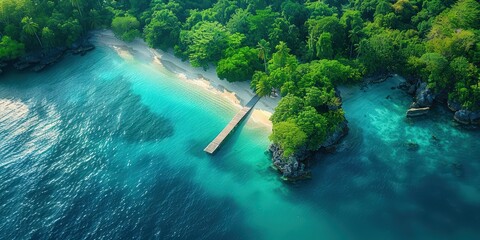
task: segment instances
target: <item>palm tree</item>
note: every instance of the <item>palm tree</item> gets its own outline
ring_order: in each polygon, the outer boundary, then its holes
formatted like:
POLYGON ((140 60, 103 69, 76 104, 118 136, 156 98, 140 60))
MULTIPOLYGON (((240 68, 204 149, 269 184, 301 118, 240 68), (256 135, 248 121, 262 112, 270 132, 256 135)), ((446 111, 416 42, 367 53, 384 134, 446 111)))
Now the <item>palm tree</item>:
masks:
POLYGON ((47 27, 44 27, 41 32, 42 32, 41 37, 43 44, 45 44, 46 48, 49 48, 54 46, 55 45, 54 40, 55 42, 55 36, 54 32, 47 27))
POLYGON ((92 29, 96 29, 100 27, 101 27, 102 21, 102 17, 98 11, 94 9, 91 9, 89 13, 90 26, 92 29))
POLYGON ((277 51, 274 55, 279 57, 277 58, 273 57, 275 58, 271 61, 274 61, 274 65, 276 66, 285 67, 287 64, 287 57, 290 51, 290 50, 284 41, 280 41, 278 45, 276 47, 277 51))
POLYGON ((37 23, 35 23, 31 17, 24 17, 21 22, 23 25, 23 31, 28 34, 31 35, 35 35, 41 47, 43 48, 43 45, 37 33, 39 27, 37 23))
POLYGON ((350 46, 350 57, 352 57, 354 48, 358 43, 359 42, 362 29, 359 27, 354 27, 354 28, 349 31, 348 30, 351 45, 350 46))
POLYGON ((76 7, 78 10, 81 17, 83 17, 82 12, 80 6, 80 4, 81 0, 71 0, 71 2, 72 6, 76 7))
POLYGON ((314 45, 315 45, 314 43, 316 42, 315 39, 313 32, 310 32, 308 37, 307 40, 307 46, 309 50, 310 48, 313 52, 314 45))
POLYGON ((267 60, 270 49, 270 45, 269 44, 266 40, 262 39, 258 42, 257 49, 259 50, 258 57, 264 61, 265 72, 268 73, 268 71, 267 60))
POLYGON ((272 87, 269 85, 268 78, 263 78, 258 81, 258 82, 255 87, 256 87, 256 91, 255 91, 258 96, 263 97, 271 94, 272 90, 272 87))

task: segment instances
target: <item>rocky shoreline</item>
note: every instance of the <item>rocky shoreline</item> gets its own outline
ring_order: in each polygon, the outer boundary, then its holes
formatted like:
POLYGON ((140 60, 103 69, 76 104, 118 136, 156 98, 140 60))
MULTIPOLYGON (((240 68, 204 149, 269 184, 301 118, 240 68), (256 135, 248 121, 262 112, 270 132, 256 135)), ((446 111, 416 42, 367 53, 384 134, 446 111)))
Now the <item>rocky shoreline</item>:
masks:
POLYGON ((61 60, 64 55, 69 53, 73 55, 84 55, 96 47, 88 41, 88 38, 84 38, 79 40, 73 44, 69 47, 56 47, 46 50, 37 51, 28 53, 18 59, 2 62, 0 60, 0 74, 7 70, 9 68, 13 68, 20 71, 31 70, 37 72, 41 71, 48 66, 56 63, 61 60))
POLYGON ((453 119, 457 122, 464 125, 471 126, 476 126, 480 125, 480 111, 472 111, 465 109, 458 103, 454 101, 449 100, 446 91, 444 91, 438 94, 434 94, 432 90, 428 88, 427 83, 426 83, 419 80, 415 81, 409 81, 403 82, 397 87, 400 89, 405 90, 408 94, 413 95, 414 99, 412 103, 406 113, 406 117, 415 117, 427 115, 430 109, 436 104, 440 104, 444 105, 453 112, 453 119))

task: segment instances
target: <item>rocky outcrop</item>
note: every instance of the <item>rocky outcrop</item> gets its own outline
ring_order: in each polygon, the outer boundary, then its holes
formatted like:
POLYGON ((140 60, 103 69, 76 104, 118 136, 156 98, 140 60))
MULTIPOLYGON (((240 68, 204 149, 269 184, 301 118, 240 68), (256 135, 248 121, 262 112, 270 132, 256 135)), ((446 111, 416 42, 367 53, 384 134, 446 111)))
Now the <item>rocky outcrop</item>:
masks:
POLYGON ((283 150, 280 146, 275 144, 271 144, 269 148, 269 152, 271 153, 272 157, 273 166, 282 174, 284 179, 289 180, 297 180, 309 178, 311 176, 311 172, 307 168, 304 161, 308 155, 307 151, 298 152, 292 156, 285 158, 283 155, 283 150))
MULTIPOLYGON (((303 148, 295 153, 293 156, 287 157, 283 157, 283 149, 279 146, 275 144, 271 144, 269 148, 269 152, 271 153, 273 166, 276 169, 281 173, 284 179, 291 181, 299 180, 309 178, 311 177, 311 173, 309 169, 308 171, 307 161, 313 154, 313 152, 309 151, 305 148, 303 148)), ((332 151, 342 138, 348 134, 348 123, 346 120, 340 124, 336 131, 327 138, 321 146, 320 151, 332 151)))
POLYGON ((53 64, 59 61, 64 54, 67 49, 63 47, 58 47, 60 48, 55 48, 39 52, 30 53, 21 58, 16 62, 12 65, 18 70, 23 70, 31 68, 35 71, 43 70, 47 66, 53 64))
POLYGON ((81 40, 73 44, 72 45, 70 49, 72 53, 72 54, 76 55, 78 54, 82 56, 84 55, 95 48, 95 46, 86 40, 84 39, 81 40))
POLYGON ((412 105, 412 107, 419 108, 431 107, 433 104, 436 96, 435 95, 427 86, 426 82, 422 82, 416 90, 415 96, 415 100, 412 105))
POLYGON ((460 110, 454 113, 454 119, 458 122, 466 125, 470 124, 470 111, 464 110, 460 110))
POLYGON ((407 114, 406 112, 407 117, 416 117, 425 115, 429 112, 430 108, 429 107, 425 107, 423 108, 411 108, 407 110, 407 114))
POLYGON ((434 103, 436 96, 433 91, 429 89, 426 83, 421 81, 414 81, 412 82, 403 82, 399 84, 398 88, 406 91, 410 94, 414 95, 414 100, 407 111, 406 114, 407 117, 415 117, 422 116, 427 114, 434 103))
POLYGON ((41 61, 42 57, 42 52, 31 52, 33 53, 29 53, 22 57, 16 62, 13 65, 15 69, 19 70, 23 70, 31 67, 35 65, 41 61))
POLYGON ((336 144, 339 143, 340 140, 347 135, 349 130, 348 126, 348 122, 349 121, 345 120, 341 123, 340 123, 336 131, 329 136, 321 145, 321 147, 327 150, 330 150, 335 147, 336 144))
POLYGON ((36 65, 33 69, 33 70, 37 72, 42 70, 47 66, 55 63, 59 61, 64 54, 66 48, 56 48, 45 52, 45 53, 39 64, 36 65))
POLYGON ((463 110, 456 111, 454 115, 454 120, 462 124, 467 125, 480 125, 480 111, 470 111, 462 109, 463 110))
POLYGON ((459 103, 452 100, 448 100, 447 103, 448 108, 453 112, 457 112, 457 111, 461 110, 462 106, 459 103))

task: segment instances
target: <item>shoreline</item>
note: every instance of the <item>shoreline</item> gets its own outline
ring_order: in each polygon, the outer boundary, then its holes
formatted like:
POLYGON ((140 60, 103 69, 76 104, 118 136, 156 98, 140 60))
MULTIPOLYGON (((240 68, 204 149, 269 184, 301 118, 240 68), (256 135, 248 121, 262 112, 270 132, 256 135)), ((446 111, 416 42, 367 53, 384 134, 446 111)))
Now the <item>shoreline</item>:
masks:
MULTIPOLYGON (((210 66, 205 72, 202 68, 195 68, 187 61, 183 61, 177 57, 170 51, 165 51, 150 48, 142 39, 137 38, 133 42, 129 43, 124 42, 116 38, 110 30, 92 31, 92 42, 106 45, 113 48, 119 56, 128 61, 132 61, 136 59, 155 65, 154 67, 160 67, 176 75, 179 80, 184 79, 188 83, 206 90, 212 94, 219 95, 239 109, 241 109, 254 95, 249 85, 249 81, 239 82, 230 82, 219 79, 214 66, 210 66)), ((272 124, 269 119, 278 103, 281 98, 262 97, 252 111, 250 116, 247 120, 247 122, 251 121, 257 124, 265 125, 271 132, 272 124)))

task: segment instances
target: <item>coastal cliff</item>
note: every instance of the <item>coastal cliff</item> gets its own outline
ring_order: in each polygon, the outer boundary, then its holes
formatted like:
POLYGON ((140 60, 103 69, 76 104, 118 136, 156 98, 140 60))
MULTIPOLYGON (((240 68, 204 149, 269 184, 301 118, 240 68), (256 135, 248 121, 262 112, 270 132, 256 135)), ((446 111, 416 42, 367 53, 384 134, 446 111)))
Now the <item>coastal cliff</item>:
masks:
POLYGON ((268 150, 271 156, 273 167, 281 173, 283 178, 286 180, 292 181, 310 178, 311 176, 311 172, 309 169, 310 161, 317 152, 326 153, 332 152, 332 151, 341 140, 341 139, 347 135, 349 130, 348 125, 346 120, 339 125, 337 130, 332 133, 321 145, 321 147, 316 151, 310 151, 305 147, 303 147, 292 155, 293 156, 285 157, 283 154, 284 150, 277 144, 271 144, 268 150))

